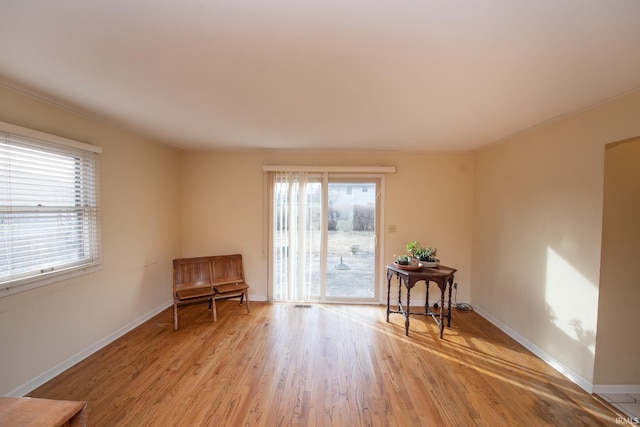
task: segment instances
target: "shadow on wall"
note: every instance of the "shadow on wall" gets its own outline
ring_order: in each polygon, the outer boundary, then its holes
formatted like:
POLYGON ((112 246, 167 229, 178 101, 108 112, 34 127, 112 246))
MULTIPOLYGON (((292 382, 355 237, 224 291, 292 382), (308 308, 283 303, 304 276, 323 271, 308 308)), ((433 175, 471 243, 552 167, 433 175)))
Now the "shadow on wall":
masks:
MULTIPOLYGON (((565 326, 561 321, 554 310, 549 304, 545 304, 545 317, 548 322, 556 327, 559 333, 569 336, 576 344, 576 348, 580 349, 585 352, 593 353, 596 335, 594 331, 585 329, 580 319, 573 318, 567 321, 565 326), (571 329, 570 333, 565 332, 566 329, 571 329)), ((568 350, 570 349, 563 345, 564 350, 568 350)))

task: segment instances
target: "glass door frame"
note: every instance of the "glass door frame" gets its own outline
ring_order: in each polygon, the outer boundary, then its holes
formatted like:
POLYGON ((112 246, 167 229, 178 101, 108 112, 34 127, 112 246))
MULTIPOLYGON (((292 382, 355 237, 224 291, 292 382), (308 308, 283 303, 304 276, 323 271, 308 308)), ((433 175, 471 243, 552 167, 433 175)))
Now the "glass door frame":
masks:
POLYGON ((384 174, 333 173, 324 172, 322 178, 322 197, 323 201, 322 208, 322 243, 321 252, 322 256, 320 280, 320 287, 321 293, 319 302, 335 303, 368 304, 380 302, 381 288, 380 276, 382 255, 381 234, 382 214, 384 203, 384 174), (328 194, 330 182, 347 183, 358 183, 371 182, 375 183, 376 189, 376 193, 374 198, 375 204, 374 249, 373 288, 374 293, 371 298, 355 297, 327 297, 327 291, 328 247, 328 194))
MULTIPOLYGON (((375 304, 382 303, 383 288, 382 275, 384 236, 382 228, 384 223, 385 171, 379 172, 331 172, 327 171, 323 172, 314 171, 307 176, 321 181, 322 194, 321 213, 321 227, 322 232, 320 253, 321 257, 320 270, 320 295, 316 298, 311 298, 309 302, 325 303, 375 304), (330 180, 340 182, 341 180, 359 182, 376 182, 375 212, 374 271, 374 297, 368 298, 326 297, 327 252, 328 222, 328 185, 330 180)), ((274 193, 268 189, 274 187, 274 183, 265 180, 265 206, 268 207, 265 218, 265 239, 268 265, 267 274, 268 278, 267 301, 285 301, 273 299, 276 284, 274 274, 274 249, 272 240, 274 232, 273 225, 274 205, 273 201, 274 193)))

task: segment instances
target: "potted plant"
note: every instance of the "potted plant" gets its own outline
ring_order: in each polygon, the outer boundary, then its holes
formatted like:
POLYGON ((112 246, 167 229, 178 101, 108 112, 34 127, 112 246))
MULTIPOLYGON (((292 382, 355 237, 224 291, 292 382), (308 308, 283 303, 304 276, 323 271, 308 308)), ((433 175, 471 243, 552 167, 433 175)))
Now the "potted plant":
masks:
POLYGON ((422 249, 421 248, 421 244, 416 241, 412 241, 406 244, 406 249, 410 256, 417 256, 417 252, 422 249))
POLYGON ((421 244, 416 241, 412 241, 406 244, 406 249, 409 254, 409 264, 412 265, 417 265, 419 264, 418 255, 419 251, 421 251, 421 244))
POLYGON ((418 241, 411 241, 406 244, 406 249, 409 255, 401 255, 396 257, 396 264, 404 266, 409 266, 413 268, 418 268, 418 266, 436 268, 439 264, 439 260, 436 258, 437 248, 430 247, 422 247, 418 241))
POLYGON ((436 258, 437 248, 429 247, 424 248, 420 248, 417 252, 417 256, 424 267, 435 267, 439 265, 439 260, 436 258))
POLYGON ((396 262, 398 265, 402 265, 405 266, 409 265, 409 257, 405 255, 401 255, 397 257, 396 262))

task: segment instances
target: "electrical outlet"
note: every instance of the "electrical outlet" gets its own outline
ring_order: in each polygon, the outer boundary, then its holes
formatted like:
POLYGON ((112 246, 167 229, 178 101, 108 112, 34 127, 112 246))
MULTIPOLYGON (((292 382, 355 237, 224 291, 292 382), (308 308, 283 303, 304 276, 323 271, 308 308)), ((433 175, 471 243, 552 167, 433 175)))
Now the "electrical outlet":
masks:
POLYGON ((397 230, 396 225, 388 225, 388 232, 391 233, 395 233, 397 230))

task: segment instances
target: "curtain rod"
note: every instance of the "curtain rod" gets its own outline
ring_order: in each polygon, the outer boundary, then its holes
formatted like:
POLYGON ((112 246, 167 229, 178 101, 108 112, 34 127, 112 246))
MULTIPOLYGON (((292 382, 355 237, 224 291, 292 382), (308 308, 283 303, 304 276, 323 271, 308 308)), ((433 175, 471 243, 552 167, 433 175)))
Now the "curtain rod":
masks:
POLYGON ((319 173, 323 172, 338 173, 396 173, 396 166, 288 166, 266 165, 262 167, 264 172, 310 172, 319 173))

